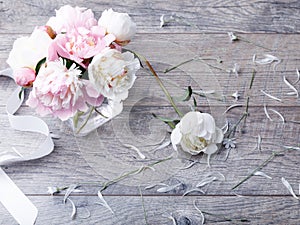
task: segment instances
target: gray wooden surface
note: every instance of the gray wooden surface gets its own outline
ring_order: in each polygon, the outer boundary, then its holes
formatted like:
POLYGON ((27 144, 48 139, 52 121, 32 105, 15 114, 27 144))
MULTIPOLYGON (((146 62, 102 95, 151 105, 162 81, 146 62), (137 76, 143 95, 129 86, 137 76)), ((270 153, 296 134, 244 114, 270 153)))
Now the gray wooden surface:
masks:
MULTIPOLYGON (((200 223, 201 217, 192 204, 196 201, 199 209, 216 215, 206 215, 206 224, 240 224, 242 221, 225 221, 225 217, 233 219, 245 218, 250 221, 244 224, 300 224, 299 201, 293 198, 281 182, 281 177, 286 177, 298 195, 300 179, 299 151, 290 151, 276 158, 261 170, 274 179, 268 179, 257 176, 251 178, 234 191, 230 189, 271 155, 273 151, 281 151, 283 145, 299 147, 300 119, 299 97, 285 95, 291 91, 283 81, 283 76, 293 83, 297 78, 296 69, 300 67, 299 40, 299 19, 300 1, 178 1, 113 1, 41 1, 37 0, 23 1, 11 1, 5 0, 0 2, 0 70, 7 67, 5 62, 15 39, 32 31, 35 26, 42 25, 54 14, 54 10, 65 4, 77 5, 92 9, 98 18, 103 10, 111 7, 117 11, 129 13, 137 23, 138 33, 129 47, 147 56, 164 80, 172 82, 183 88, 191 84, 196 89, 203 86, 207 89, 217 81, 222 93, 226 97, 224 102, 210 101, 205 98, 197 98, 201 110, 209 112, 213 110, 221 117, 224 109, 233 104, 243 104, 250 95, 249 116, 243 130, 237 133, 237 148, 232 150, 226 160, 226 150, 219 151, 211 160, 211 168, 205 168, 206 158, 201 156, 195 158, 201 162, 186 170, 178 170, 162 181, 168 185, 178 181, 185 183, 183 187, 167 193, 157 193, 157 187, 145 190, 144 186, 134 185, 129 180, 111 185, 102 193, 115 214, 113 215, 105 208, 98 204, 97 192, 101 186, 96 184, 81 185, 84 192, 71 194, 71 198, 78 208, 78 214, 75 220, 71 220, 71 204, 63 204, 63 193, 56 196, 47 195, 47 186, 64 186, 76 183, 102 182, 106 181, 91 165, 77 145, 76 139, 64 126, 60 121, 47 117, 45 119, 51 131, 61 138, 55 140, 55 150, 51 155, 38 160, 4 167, 5 171, 38 208, 39 212, 37 224, 146 224, 144 213, 145 209, 148 224, 173 224, 168 218, 171 214, 180 225, 200 223), (222 69, 213 68, 201 63, 188 74, 189 64, 167 75, 162 74, 163 70, 194 55, 199 55, 203 58, 221 58, 222 63, 212 60, 206 62, 222 69), (183 193, 191 188, 209 172, 220 172, 226 177, 226 181, 212 183, 205 190, 205 194, 193 192, 190 196, 181 197, 183 193), (265 53, 274 55, 282 60, 278 65, 254 65, 251 60, 254 54, 261 58, 265 53), (159 19, 162 14, 171 15, 179 19, 162 28, 159 27, 159 19), (264 113, 264 104, 282 114, 287 122, 283 123, 277 115, 269 112, 274 120, 270 121, 264 113), (227 31, 235 31, 241 37, 253 43, 241 41, 231 43, 227 35, 227 31), (275 101, 262 94, 261 89, 283 100, 281 102, 275 101), (252 90, 248 91, 253 69, 257 71, 252 90), (261 151, 255 149, 258 134, 262 137, 261 151), (240 68, 239 77, 230 72, 236 63, 240 68), (230 95, 238 90, 242 97, 236 102, 230 95), (143 195, 144 210, 140 193, 140 189, 143 195), (272 49, 267 50, 256 45, 272 49)), ((129 98, 125 105, 130 108, 130 120, 133 133, 150 133, 164 126, 156 125, 149 130, 147 119, 152 112, 167 116, 175 115, 156 82, 155 79, 141 71, 138 75, 140 82, 139 90, 149 91, 155 94, 155 98, 137 103, 133 100, 139 97, 129 98)), ((14 145, 31 148, 38 144, 42 137, 12 130, 9 126, 5 112, 6 100, 15 88, 14 81, 0 76, 1 93, 0 98, 0 152, 14 145)), ((115 155, 121 151, 112 144, 117 135, 110 122, 98 131, 103 134, 102 146, 111 146, 109 150, 115 155)), ((4 207, 0 204, 0 224, 16 224, 4 207)), ((234 108, 226 114, 226 119, 233 123, 242 115, 244 108, 234 108)), ((32 110, 24 105, 17 113, 24 114, 31 114, 32 110)), ((179 88, 173 90, 171 84, 167 86, 174 95, 181 95, 183 91, 179 88)), ((122 113, 117 120, 126 122, 127 117, 122 113)), ((299 90, 299 82, 295 87, 299 90)))

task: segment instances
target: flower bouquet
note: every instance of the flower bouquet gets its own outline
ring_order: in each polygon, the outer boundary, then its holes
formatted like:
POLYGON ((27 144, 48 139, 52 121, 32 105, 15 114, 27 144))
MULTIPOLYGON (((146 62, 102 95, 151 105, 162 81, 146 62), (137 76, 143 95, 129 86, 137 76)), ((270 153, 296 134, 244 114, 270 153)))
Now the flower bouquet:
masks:
POLYGON ((85 135, 122 112, 123 102, 128 96, 128 91, 133 85, 136 78, 135 74, 140 67, 139 60, 129 51, 123 52, 122 47, 129 43, 136 31, 136 26, 128 14, 115 12, 111 9, 105 10, 99 20, 96 20, 92 11, 88 9, 66 5, 56 11, 56 16, 49 19, 45 26, 37 27, 29 37, 21 37, 15 41, 7 62, 12 69, 16 83, 25 89, 32 88, 26 103, 42 116, 50 114, 64 121, 69 120, 76 135, 85 135))

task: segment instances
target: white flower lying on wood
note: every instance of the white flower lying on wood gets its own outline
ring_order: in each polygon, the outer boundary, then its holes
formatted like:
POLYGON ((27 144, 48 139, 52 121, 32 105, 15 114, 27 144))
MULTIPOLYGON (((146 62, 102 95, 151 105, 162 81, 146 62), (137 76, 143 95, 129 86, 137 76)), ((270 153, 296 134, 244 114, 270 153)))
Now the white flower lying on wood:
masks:
POLYGON ((206 113, 194 112, 189 112, 185 114, 181 120, 176 126, 171 135, 171 141, 174 149, 177 150, 176 145, 180 143, 182 150, 192 155, 196 155, 202 152, 210 155, 214 153, 218 150, 217 144, 221 143, 223 139, 223 133, 221 129, 216 126, 214 118, 210 114, 206 113))

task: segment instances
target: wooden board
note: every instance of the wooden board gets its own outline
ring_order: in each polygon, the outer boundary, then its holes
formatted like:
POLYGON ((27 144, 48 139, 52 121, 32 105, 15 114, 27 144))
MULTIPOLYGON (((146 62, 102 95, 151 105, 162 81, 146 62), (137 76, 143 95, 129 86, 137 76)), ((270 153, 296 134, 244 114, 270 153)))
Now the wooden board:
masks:
MULTIPOLYGON (((50 129, 58 138, 54 140, 56 146, 53 153, 41 159, 29 162, 6 166, 3 169, 39 209, 39 214, 36 224, 146 224, 140 193, 140 188, 144 197, 144 204, 148 224, 174 224, 166 217, 173 215, 178 225, 189 224, 200 224, 202 216, 194 209, 193 202, 197 199, 197 205, 201 210, 235 219, 243 217, 251 221, 244 224, 299 224, 299 201, 293 198, 281 181, 282 176, 288 180, 298 196, 299 192, 299 151, 288 151, 282 156, 275 157, 261 170, 273 179, 256 176, 252 177, 235 190, 231 188, 271 156, 272 152, 282 150, 285 145, 299 147, 300 133, 300 106, 299 97, 286 95, 292 90, 282 81, 284 76, 292 83, 296 81, 300 61, 299 44, 299 13, 300 3, 293 1, 173 1, 169 3, 164 1, 78 1, 45 1, 35 0, 10 2, 5 0, 0 2, 0 69, 7 68, 6 61, 15 39, 21 36, 30 34, 34 27, 45 24, 49 17, 54 15, 54 10, 65 4, 77 5, 91 8, 98 18, 104 9, 112 7, 117 11, 128 12, 137 23, 138 33, 128 47, 147 56, 173 96, 181 96, 190 84, 194 90, 209 90, 214 89, 222 101, 216 100, 216 96, 196 97, 202 112, 213 112, 219 121, 235 123, 244 112, 245 107, 234 108, 223 115, 226 108, 235 104, 244 104, 250 95, 249 114, 245 126, 238 130, 236 136, 237 148, 229 152, 224 148, 211 158, 211 168, 207 168, 207 157, 201 155, 190 159, 199 162, 189 169, 183 170, 176 168, 167 175, 158 169, 154 184, 161 182, 171 185, 181 182, 181 186, 167 193, 157 193, 158 186, 145 190, 145 186, 133 182, 134 178, 130 177, 108 187, 102 194, 115 213, 114 216, 105 208, 98 204, 97 192, 107 177, 107 170, 96 170, 92 158, 107 149, 117 158, 112 163, 121 163, 119 154, 123 155, 130 171, 130 159, 137 159, 137 155, 121 145, 126 136, 135 137, 136 144, 146 143, 147 136, 155 135, 155 132, 169 129, 162 123, 153 119, 151 113, 174 118, 176 115, 153 77, 141 70, 138 74, 138 79, 125 104, 124 112, 113 121, 102 126, 98 131, 101 142, 95 152, 86 152, 80 145, 80 140, 74 136, 66 124, 49 116, 44 118, 50 129), (72 211, 70 203, 63 204, 63 193, 53 197, 47 193, 47 188, 51 186, 63 187, 77 183, 81 184, 82 193, 72 194, 71 198, 78 208, 78 216, 72 221, 70 217, 72 211), (221 173, 226 177, 226 181, 216 181, 203 188, 204 193, 193 192, 187 196, 181 196, 187 191, 192 189, 209 173, 221 173), (271 54, 281 59, 279 64, 259 65, 253 63, 253 55, 262 60, 265 54, 271 54), (164 75, 164 70, 199 55, 205 61, 197 61, 184 65, 164 75), (162 14, 171 15, 179 19, 162 28, 159 27, 159 19, 162 14), (227 31, 235 31, 242 39, 232 43, 227 35, 227 31), (276 109, 286 119, 284 124, 276 113, 272 113, 270 109, 276 109), (248 90, 254 69, 256 73, 253 88, 248 90), (241 96, 237 102, 231 95, 237 90, 241 96), (282 100, 277 101, 263 94, 262 90, 282 100), (273 120, 268 119, 264 111, 265 104, 273 120), (257 149, 258 136, 262 137, 261 150, 257 149), (238 75, 232 71, 236 63, 240 68, 238 75), (130 132, 121 126, 129 124, 130 132)), ((6 101, 16 86, 10 78, 0 77, 0 137, 0 152, 14 147, 28 154, 44 140, 41 135, 16 131, 10 128, 5 111, 6 101)), ((224 217, 206 215, 206 224, 240 224, 241 221, 224 221, 224 217)), ((0 205, 0 224, 16 224, 8 212, 0 205)), ((33 110, 24 104, 17 114, 34 114, 33 110)), ((189 110, 190 103, 178 103, 185 113, 189 110)), ((178 165, 183 166, 189 165, 190 161, 184 158, 178 165)), ((142 145, 138 147, 147 155, 152 154, 142 145)), ((109 178, 115 178, 119 171, 114 171, 109 178)), ((168 146, 165 151, 172 152, 172 147, 168 146)), ((293 85, 299 91, 299 83, 293 85)), ((132 164, 139 165, 133 160, 132 164)))

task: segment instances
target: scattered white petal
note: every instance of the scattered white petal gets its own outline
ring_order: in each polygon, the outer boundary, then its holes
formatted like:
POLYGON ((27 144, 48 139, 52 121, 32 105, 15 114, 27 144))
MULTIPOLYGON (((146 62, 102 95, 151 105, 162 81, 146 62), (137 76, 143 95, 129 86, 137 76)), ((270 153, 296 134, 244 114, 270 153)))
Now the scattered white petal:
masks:
POLYGON ((208 90, 206 91, 202 90, 198 90, 200 91, 193 90, 193 93, 203 95, 210 94, 214 94, 215 92, 215 90, 208 90))
POLYGON ((167 184, 161 183, 157 183, 159 184, 155 184, 147 186, 143 189, 147 190, 150 189, 156 186, 169 186, 167 184))
POLYGON ((269 64, 273 62, 278 62, 282 61, 278 58, 274 56, 269 54, 265 54, 265 56, 264 54, 265 58, 258 60, 254 59, 254 62, 258 64, 264 65, 269 64))
POLYGON ((282 102, 282 100, 274 96, 269 94, 262 90, 260 90, 262 93, 270 98, 280 102, 282 102))
POLYGON ((223 132, 223 134, 227 134, 226 133, 229 129, 229 121, 226 121, 226 123, 221 129, 223 132))
POLYGON ((238 40, 238 38, 233 32, 229 32, 227 33, 232 43, 233 42, 238 40))
POLYGON ((296 88, 287 80, 285 76, 283 76, 283 80, 284 82, 289 88, 293 90, 294 91, 287 94, 291 95, 296 95, 297 99, 299 96, 299 94, 296 88))
POLYGON ((261 176, 264 177, 268 179, 272 179, 273 178, 264 173, 260 171, 256 171, 253 175, 257 176, 261 176))
POLYGON ((284 123, 285 123, 285 119, 284 119, 283 115, 276 110, 272 109, 269 110, 271 111, 278 115, 282 121, 284 123))
POLYGON ((225 114, 232 109, 238 107, 243 107, 243 105, 241 104, 234 104, 230 106, 224 111, 223 116, 225 114))
POLYGON ((262 139, 260 135, 258 135, 257 144, 257 148, 260 152, 261 150, 261 145, 262 139))
POLYGON ((291 150, 296 150, 300 151, 300 147, 290 146, 282 146, 285 148, 291 150))
POLYGON ((171 215, 166 218, 170 219, 172 221, 173 225, 177 225, 176 219, 171 215))
POLYGON ((270 116, 267 110, 267 107, 265 103, 264 105, 264 111, 267 118, 271 121, 273 121, 273 120, 270 116))
POLYGON ((300 80, 300 73, 297 67, 296 72, 297 76, 297 80, 292 84, 296 85, 300 80))
POLYGON ((161 15, 160 20, 160 28, 162 28, 165 24, 164 17, 166 16, 164 15, 165 14, 161 15))
POLYGON ((76 215, 77 211, 76 207, 73 201, 69 198, 67 198, 68 202, 69 200, 72 206, 72 208, 71 219, 74 220, 76 215))
POLYGON ((288 181, 283 177, 282 176, 281 180, 284 185, 292 195, 295 199, 299 200, 299 197, 297 197, 288 181))
POLYGON ((226 179, 224 175, 225 174, 221 174, 223 173, 216 171, 218 172, 212 172, 207 174, 207 178, 208 176, 212 176, 216 177, 217 180, 221 181, 225 181, 226 179))
POLYGON ((236 100, 234 101, 238 101, 241 95, 237 92, 239 91, 234 92, 231 96, 236 100))
POLYGON ((102 202, 99 202, 97 203, 103 206, 109 210, 112 214, 114 214, 113 210, 111 208, 107 203, 103 197, 102 193, 99 191, 98 192, 98 196, 101 201, 102 202))
POLYGON ((199 192, 203 194, 205 194, 205 193, 202 189, 198 188, 195 188, 188 190, 182 195, 185 196, 193 192, 199 192))
POLYGON ((136 152, 139 156, 141 159, 145 159, 146 158, 144 154, 142 154, 142 152, 136 147, 130 144, 123 144, 124 146, 135 151, 136 151, 136 152))
POLYGON ((169 140, 165 142, 160 145, 153 150, 155 151, 166 148, 167 147, 171 144, 171 140, 169 140))
POLYGON ((72 184, 74 185, 70 185, 66 192, 64 196, 63 202, 66 203, 67 198, 71 195, 70 194, 79 186, 76 184, 72 184))
POLYGON ((196 164, 200 162, 197 161, 194 161, 192 162, 186 166, 185 166, 179 169, 182 170, 188 169, 192 167, 196 164))
POLYGON ((233 69, 232 70, 233 74, 234 72, 237 78, 239 75, 240 74, 238 74, 240 70, 240 66, 236 63, 235 63, 233 69))
POLYGON ((252 60, 254 64, 256 60, 256 54, 254 54, 252 60))
POLYGON ((182 183, 180 183, 170 186, 162 187, 158 189, 157 188, 157 192, 161 193, 165 193, 173 190, 178 187, 182 185, 182 183))
POLYGON ((52 195, 53 195, 59 192, 59 189, 56 187, 48 187, 47 193, 51 194, 52 195))
POLYGON ((214 181, 218 179, 216 177, 212 177, 210 176, 208 177, 207 177, 200 181, 196 186, 197 188, 202 187, 213 182, 214 181))
POLYGON ((205 219, 204 215, 200 209, 196 206, 196 199, 193 203, 194 207, 200 214, 202 218, 201 223, 203 225, 205 223, 205 219))

